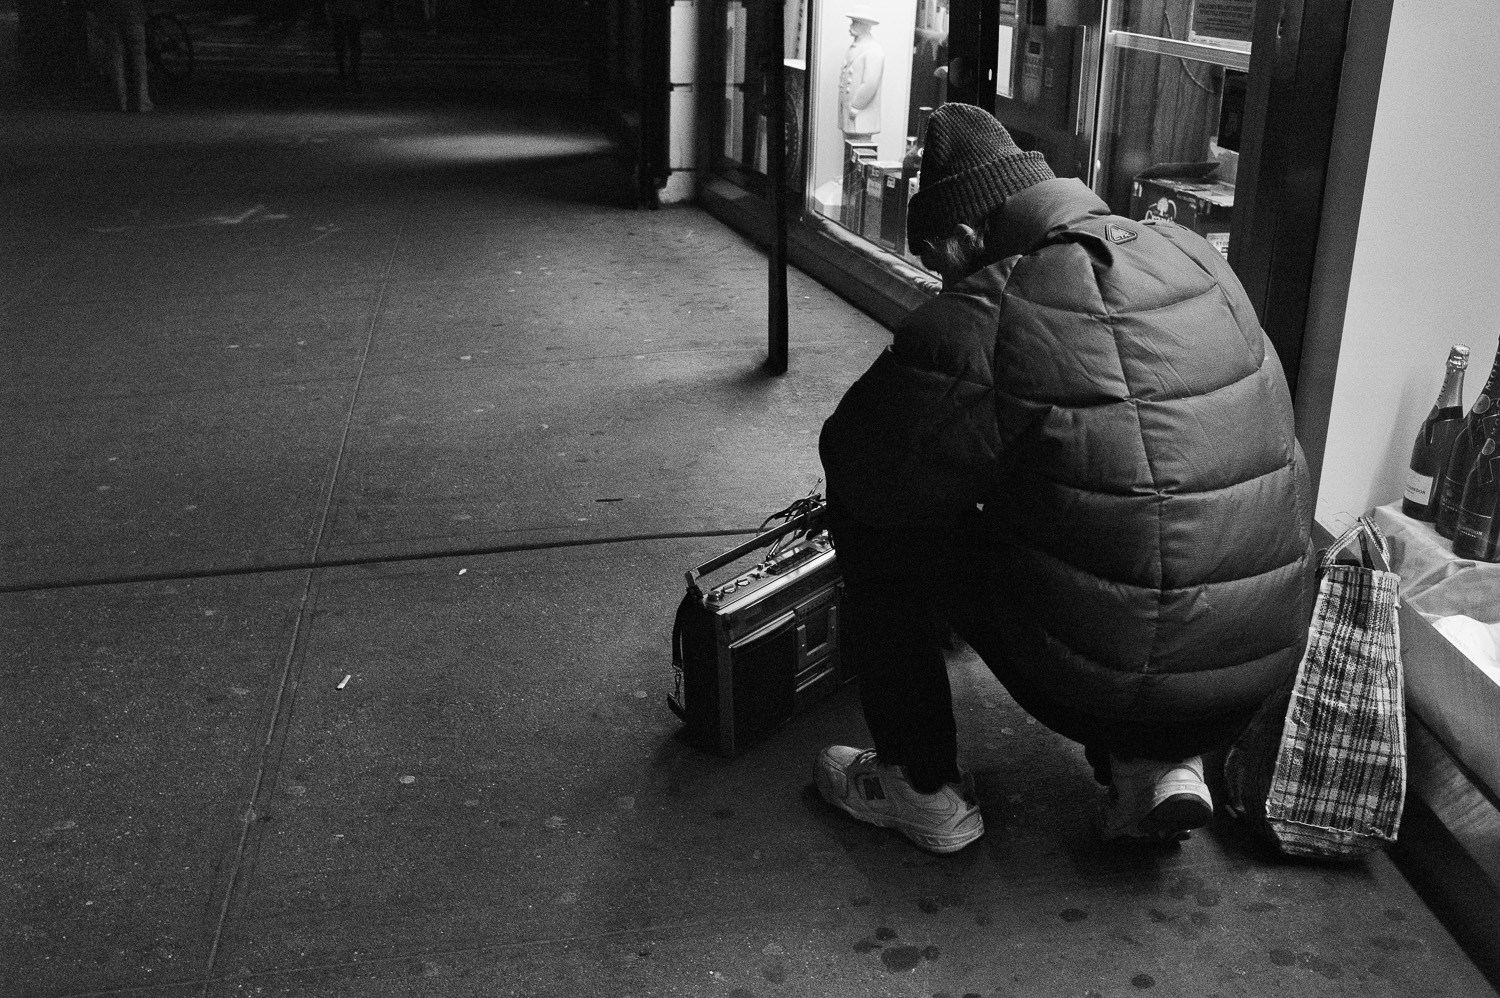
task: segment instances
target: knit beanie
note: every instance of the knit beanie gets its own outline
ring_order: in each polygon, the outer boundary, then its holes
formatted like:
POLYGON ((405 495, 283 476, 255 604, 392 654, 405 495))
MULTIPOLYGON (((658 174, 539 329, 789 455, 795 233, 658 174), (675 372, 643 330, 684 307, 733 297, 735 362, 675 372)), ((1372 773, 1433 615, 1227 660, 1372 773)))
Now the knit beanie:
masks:
POLYGON ((935 110, 928 121, 920 171, 919 190, 909 201, 907 217, 908 244, 916 250, 927 240, 947 237, 956 226, 987 217, 1013 195, 1054 175, 1040 152, 1022 152, 1001 123, 980 107, 962 103, 945 103, 935 110))

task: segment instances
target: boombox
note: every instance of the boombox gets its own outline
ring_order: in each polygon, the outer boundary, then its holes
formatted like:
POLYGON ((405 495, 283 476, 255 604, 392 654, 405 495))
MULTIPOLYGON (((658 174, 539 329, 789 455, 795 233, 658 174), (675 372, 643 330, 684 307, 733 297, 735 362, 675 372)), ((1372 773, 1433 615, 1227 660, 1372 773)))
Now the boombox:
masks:
POLYGON ((840 658, 839 605, 843 587, 833 548, 823 524, 826 508, 815 495, 788 508, 786 522, 686 572, 687 592, 678 609, 673 634, 674 687, 667 702, 684 723, 686 740, 703 749, 733 758, 788 720, 822 700, 853 677, 840 658), (702 578, 769 547, 756 563, 724 582, 705 588, 702 578))

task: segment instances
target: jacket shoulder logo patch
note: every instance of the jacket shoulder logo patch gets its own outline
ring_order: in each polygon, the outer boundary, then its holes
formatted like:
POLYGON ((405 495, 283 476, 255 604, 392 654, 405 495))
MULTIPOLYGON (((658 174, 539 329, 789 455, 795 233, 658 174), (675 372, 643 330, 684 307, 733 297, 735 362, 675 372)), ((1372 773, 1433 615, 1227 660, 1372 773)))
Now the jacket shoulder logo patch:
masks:
POLYGON ((1118 225, 1114 223, 1107 223, 1105 231, 1106 238, 1111 242, 1117 244, 1129 243, 1137 238, 1137 233, 1118 225))

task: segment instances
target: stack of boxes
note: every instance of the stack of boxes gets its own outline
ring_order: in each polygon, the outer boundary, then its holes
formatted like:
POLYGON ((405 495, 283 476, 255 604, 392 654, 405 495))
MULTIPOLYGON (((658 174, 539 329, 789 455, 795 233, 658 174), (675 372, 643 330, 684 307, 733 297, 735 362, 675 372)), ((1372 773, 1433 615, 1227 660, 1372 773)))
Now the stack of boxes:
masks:
POLYGON ((1135 177, 1132 186, 1132 217, 1138 219, 1163 219, 1175 222, 1202 235, 1227 258, 1235 191, 1235 185, 1216 179, 1217 163, 1206 162, 1199 164, 1167 164, 1146 169, 1135 177))
POLYGON ((881 244, 900 254, 905 252, 905 227, 906 205, 914 188, 914 182, 910 184, 904 180, 902 165, 898 163, 894 170, 886 169, 882 176, 883 190, 881 205, 881 244))
POLYGON ((863 204, 865 188, 865 164, 874 161, 878 155, 876 143, 845 140, 844 147, 843 174, 841 188, 841 207, 839 221, 845 227, 860 234, 863 230, 863 204))
MULTIPOLYGON (((898 184, 901 173, 901 162, 895 161, 872 160, 864 164, 864 198, 860 233, 867 239, 889 249, 897 248, 892 232, 887 229, 884 206, 888 179, 894 177, 898 184)), ((891 188, 894 195, 895 184, 891 188)))
POLYGON ((877 159, 875 142, 846 142, 839 221, 845 227, 871 241, 899 253, 904 251, 905 208, 911 192, 911 185, 904 182, 902 162, 877 159))

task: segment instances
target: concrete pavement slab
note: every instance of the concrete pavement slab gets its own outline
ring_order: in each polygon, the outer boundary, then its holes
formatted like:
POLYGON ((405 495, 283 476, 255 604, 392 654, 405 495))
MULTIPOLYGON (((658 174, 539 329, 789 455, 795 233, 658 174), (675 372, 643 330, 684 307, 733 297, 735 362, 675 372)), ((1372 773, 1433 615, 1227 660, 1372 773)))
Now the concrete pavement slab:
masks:
POLYGON ((760 291, 764 298, 766 263, 760 250, 696 209, 679 208, 647 213, 621 208, 601 211, 588 202, 586 189, 598 176, 583 163, 558 172, 573 179, 579 198, 574 204, 520 198, 516 190, 482 194, 485 200, 504 205, 505 213, 494 217, 473 210, 467 198, 411 217, 407 226, 408 243, 393 267, 393 281, 497 277, 516 288, 539 286, 543 292, 574 287, 591 298, 652 291, 664 297, 712 296, 717 290, 760 291), (536 232, 526 232, 510 224, 517 217, 537 224, 536 232), (606 280, 605 291, 596 291, 598 279, 606 280))
MULTIPOLYGON (((446 282, 392 288, 371 351, 367 371, 382 374, 461 366, 460 357, 482 358, 487 363, 529 364, 652 355, 681 351, 746 350, 766 353, 766 307, 763 291, 729 290, 710 298, 670 300, 652 288, 641 288, 601 302, 571 288, 560 288, 557 293, 520 286, 502 277, 460 286, 446 282)), ((801 308, 794 312, 791 346, 797 377, 827 375, 809 372, 802 352, 842 346, 867 359, 889 340, 887 332, 874 324, 850 327, 818 324, 801 308)))
POLYGON ((0 533, 0 586, 18 587, 296 563, 312 555, 355 384, 351 381, 313 381, 194 392, 35 404, 0 421, 0 451, 7 455, 8 475, 0 490, 7 513, 6 529, 0 533))
POLYGON ((1323 935, 1313 941, 1258 927, 1274 924, 1273 902, 1251 901, 1234 914, 1164 911, 1150 894, 1135 894, 1126 910, 1058 909, 1036 894, 1010 895, 1003 906, 983 908, 928 899, 885 907, 863 896, 815 910, 785 910, 520 944, 427 952, 280 974, 252 974, 216 983, 209 996, 430 998, 575 998, 581 995, 723 995, 727 998, 908 998, 914 996, 1029 998, 1040 995, 1121 996, 1140 993, 1211 998, 1382 998, 1421 994, 1457 998, 1494 994, 1481 978, 1461 971, 1451 976, 1452 945, 1412 936, 1398 908, 1376 913, 1367 937, 1331 948, 1323 935))
MULTIPOLYGON (((408 227, 393 267, 379 334, 372 344, 369 371, 381 373, 451 363, 456 356, 483 351, 489 360, 540 361, 714 347, 729 344, 764 344, 766 337, 766 263, 760 251, 692 209, 644 214, 589 211, 584 225, 562 213, 545 241, 517 241, 506 227, 457 222, 440 235, 419 236, 408 227)), ((840 341, 858 348, 864 341, 887 342, 889 333, 795 270, 789 274, 790 323, 794 349, 840 341)))
POLYGON ((199 392, 203 390, 356 378, 375 312, 378 289, 279 286, 219 295, 151 296, 14 305, 4 313, 10 332, 0 344, 0 363, 12 376, 11 390, 0 401, 0 410, 16 413, 34 404, 199 392), (96 334, 101 327, 111 330, 106 337, 96 334))
MULTIPOLYGON (((25 300, 52 269, 66 262, 70 250, 83 235, 75 229, 63 231, 16 225, 12 204, 17 198, 0 200, 0 310, 13 302, 25 300)), ((0 175, 0 190, 23 191, 34 185, 29 183, 4 183, 8 179, 0 175)))
POLYGON ((1475 996, 1490 992, 1384 856, 1336 868, 1274 860, 1225 820, 1180 847, 1144 850, 1100 844, 1093 822, 1100 793, 1077 747, 1029 723, 972 653, 953 655, 963 754, 976 771, 989 833, 965 853, 939 859, 828 808, 810 787, 810 763, 821 744, 867 737, 850 689, 733 761, 682 745, 662 700, 671 673, 667 641, 680 570, 719 549, 705 542, 679 539, 322 571, 296 679, 298 696, 229 921, 212 995, 420 995, 737 994, 742 995, 1121 994, 1151 988, 1180 995, 1475 996))
MULTIPOLYGON (((294 632, 306 575, 289 574, 0 595, 6 640, 0 651, 0 699, 7 712, 0 748, 0 837, 7 845, 0 853, 0 994, 33 998, 198 980, 205 976, 256 775, 294 632)), ((175 998, 183 991, 147 990, 151 998, 175 998)))
POLYGON ((122 299, 228 298, 288 287, 340 295, 351 289, 376 289, 385 276, 397 233, 392 223, 357 229, 324 210, 251 194, 170 213, 149 213, 96 227, 91 239, 71 246, 68 260, 33 285, 30 299, 43 302, 105 302, 122 299))
POLYGON ((660 545, 630 544, 323 571, 300 670, 298 702, 258 844, 224 969, 232 973, 391 950, 416 932, 430 939, 520 933, 636 906, 588 885, 600 872, 642 873, 617 850, 616 831, 633 826, 663 788, 676 787, 676 797, 664 802, 693 837, 710 838, 723 823, 681 790, 686 775, 722 767, 670 740, 677 724, 663 704, 670 673, 667 632, 683 565, 705 558, 719 546, 684 540, 660 545))
POLYGON ((549 364, 490 366, 484 353, 453 357, 453 369, 364 380, 322 552, 326 558, 367 557, 647 533, 749 529, 820 482, 816 433, 843 389, 867 364, 875 346, 799 348, 797 375, 777 378, 760 373, 764 347, 746 345, 738 349, 688 350, 549 364))
POLYGON ((130 115, 21 114, 20 149, 58 167, 34 201, 68 208, 58 217, 20 197, 17 247, 61 226, 47 266, 27 272, 28 290, 1 308, 19 330, 3 358, 24 389, 13 395, 25 472, 41 485, 26 495, 5 583, 24 584, 82 577, 38 568, 74 565, 109 577, 137 572, 193 572, 278 563, 298 550, 323 512, 307 485, 333 476, 332 405, 306 414, 304 398, 256 390, 259 409, 239 389, 282 381, 325 396, 309 379, 348 376, 363 326, 372 331, 366 375, 432 370, 417 408, 442 411, 454 397, 517 414, 513 397, 555 412, 554 396, 571 400, 554 425, 575 436, 546 442, 542 469, 524 469, 489 426, 432 425, 424 412, 379 411, 391 395, 371 376, 352 430, 351 483, 339 493, 337 555, 422 551, 432 537, 453 546, 506 543, 519 530, 570 524, 592 536, 687 519, 706 530, 747 525, 809 488, 817 473, 811 442, 765 432, 781 404, 798 437, 809 436, 886 334, 804 277, 794 273, 794 374, 778 387, 754 374, 764 342, 764 258, 757 249, 692 209, 644 214, 596 204, 616 168, 596 130, 547 118, 546 110, 447 108, 422 103, 341 110, 290 100, 285 110, 265 105, 156 118, 137 128, 130 115), (731 362, 676 359, 676 375, 609 388, 616 413, 575 420, 614 362, 727 350, 749 352, 731 362), (609 418, 685 430, 662 440, 629 439, 621 468, 600 473, 609 418), (162 493, 132 506, 91 465, 114 457, 118 475, 128 453, 140 454, 130 496, 160 480, 162 493), (461 373, 499 361, 531 363, 527 387, 461 373), (687 469, 699 483, 689 491, 658 488, 661 469, 687 469), (577 465, 563 475, 589 495, 558 494, 558 452, 577 465), (624 516, 635 500, 679 507, 679 513, 624 516), (540 374, 539 361, 593 359, 591 367, 540 374), (255 415, 225 435, 226 408, 255 415), (394 446, 363 430, 391 426, 394 446), (696 453, 706 433, 719 435, 708 455, 696 453), (121 427, 140 416, 139 440, 121 427), (123 399, 102 409, 78 402, 123 399), (408 488, 415 506, 398 509, 408 488))

